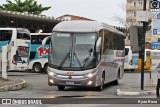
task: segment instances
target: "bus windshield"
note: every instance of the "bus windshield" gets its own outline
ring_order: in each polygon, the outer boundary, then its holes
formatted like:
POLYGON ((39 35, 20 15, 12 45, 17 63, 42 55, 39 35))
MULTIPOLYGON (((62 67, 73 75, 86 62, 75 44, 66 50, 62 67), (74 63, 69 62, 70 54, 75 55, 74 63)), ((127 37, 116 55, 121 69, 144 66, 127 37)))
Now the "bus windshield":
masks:
POLYGON ((27 32, 27 30, 17 30, 17 39, 19 39, 30 40, 30 34, 31 33, 27 32))
POLYGON ((95 57, 95 53, 94 49, 96 40, 97 38, 97 34, 95 33, 67 33, 53 32, 52 35, 51 44, 52 46, 50 54, 51 55, 49 59, 49 63, 54 66, 58 68, 58 69, 71 70, 82 70, 90 69, 94 67, 95 67, 95 62, 96 64, 95 57))

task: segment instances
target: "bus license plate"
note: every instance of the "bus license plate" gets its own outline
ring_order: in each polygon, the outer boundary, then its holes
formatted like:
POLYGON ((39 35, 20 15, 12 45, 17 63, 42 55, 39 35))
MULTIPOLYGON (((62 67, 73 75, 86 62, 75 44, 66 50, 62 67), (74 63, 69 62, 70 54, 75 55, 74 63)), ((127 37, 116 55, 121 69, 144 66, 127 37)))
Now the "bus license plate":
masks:
POLYGON ((74 82, 66 82, 67 85, 74 85, 74 82))

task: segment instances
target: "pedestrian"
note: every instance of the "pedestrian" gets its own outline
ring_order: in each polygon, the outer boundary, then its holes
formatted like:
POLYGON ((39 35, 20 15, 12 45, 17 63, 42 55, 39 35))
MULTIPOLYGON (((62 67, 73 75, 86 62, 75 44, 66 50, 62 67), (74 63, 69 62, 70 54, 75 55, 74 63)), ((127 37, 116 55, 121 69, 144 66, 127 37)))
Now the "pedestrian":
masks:
POLYGON ((158 77, 157 82, 156 93, 157 97, 159 97, 159 93, 160 83, 160 61, 157 65, 156 70, 157 68, 157 79, 158 77))

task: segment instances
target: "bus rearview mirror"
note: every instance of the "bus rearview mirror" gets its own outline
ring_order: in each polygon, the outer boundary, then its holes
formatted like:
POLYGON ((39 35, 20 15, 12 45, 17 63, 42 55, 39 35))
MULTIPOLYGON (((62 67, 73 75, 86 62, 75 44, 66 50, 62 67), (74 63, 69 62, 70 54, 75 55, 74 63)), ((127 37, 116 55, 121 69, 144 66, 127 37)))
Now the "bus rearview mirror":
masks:
POLYGON ((47 36, 49 37, 44 38, 42 42, 42 50, 45 51, 45 46, 47 42, 50 38, 50 36, 47 36))
POLYGON ((101 41, 101 37, 99 37, 98 41, 97 39, 96 48, 96 52, 100 52, 101 41))

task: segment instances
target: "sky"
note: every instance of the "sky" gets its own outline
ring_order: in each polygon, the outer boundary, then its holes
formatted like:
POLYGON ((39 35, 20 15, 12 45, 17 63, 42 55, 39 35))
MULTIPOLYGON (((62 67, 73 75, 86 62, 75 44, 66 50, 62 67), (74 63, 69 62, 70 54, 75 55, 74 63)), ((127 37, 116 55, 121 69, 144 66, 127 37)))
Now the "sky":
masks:
MULTIPOLYGON (((119 23, 121 22, 115 20, 114 16, 119 16, 117 17, 125 18, 125 12, 122 8, 123 6, 121 5, 126 3, 126 0, 37 0, 38 2, 38 4, 42 4, 44 6, 51 6, 51 9, 42 13, 43 14, 47 16, 54 16, 55 18, 63 15, 68 14, 84 17, 88 18, 102 22, 112 25, 117 26, 121 26, 123 25, 119 23)), ((2 4, 6 2, 6 0, 0 0, 0 4, 2 4)), ((10 0, 12 1, 14 0, 10 0)))

